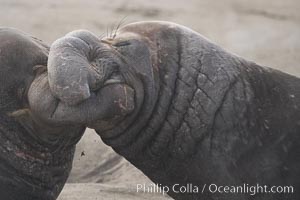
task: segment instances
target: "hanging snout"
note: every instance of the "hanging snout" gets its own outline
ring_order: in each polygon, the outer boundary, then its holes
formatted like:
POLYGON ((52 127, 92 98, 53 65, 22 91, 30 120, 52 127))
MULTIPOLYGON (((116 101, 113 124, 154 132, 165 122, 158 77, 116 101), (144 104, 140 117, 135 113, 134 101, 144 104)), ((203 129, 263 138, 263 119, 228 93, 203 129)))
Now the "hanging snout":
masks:
POLYGON ((48 76, 50 88, 55 97, 59 99, 63 102, 69 105, 75 105, 80 103, 89 98, 91 94, 91 89, 95 88, 99 81, 104 78, 103 69, 102 71, 92 66, 91 56, 93 51, 99 47, 96 45, 100 45, 100 40, 93 34, 87 31, 74 31, 59 39, 54 42, 50 49, 48 64, 48 76))

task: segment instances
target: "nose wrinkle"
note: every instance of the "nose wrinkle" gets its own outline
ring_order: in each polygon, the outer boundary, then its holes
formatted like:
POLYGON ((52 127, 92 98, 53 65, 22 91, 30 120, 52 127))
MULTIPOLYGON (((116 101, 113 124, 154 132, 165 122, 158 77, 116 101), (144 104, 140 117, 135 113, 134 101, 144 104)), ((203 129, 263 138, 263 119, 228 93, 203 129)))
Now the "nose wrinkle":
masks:
POLYGON ((91 93, 100 89, 103 85, 106 79, 110 77, 115 68, 115 64, 111 62, 112 54, 107 48, 102 48, 104 44, 100 45, 100 40, 94 35, 87 31, 81 30, 79 31, 71 32, 64 37, 59 39, 53 43, 50 49, 48 63, 48 78, 51 90, 56 98, 65 104, 70 105, 76 105, 90 98, 91 93))
MULTIPOLYGON (((62 88, 57 88, 57 91, 60 91, 58 95, 58 98, 63 102, 68 105, 75 105, 80 103, 84 101, 90 97, 90 90, 88 84, 81 84, 75 81, 73 81, 72 84, 69 85, 62 88)), ((59 87, 58 85, 57 87, 59 87)))

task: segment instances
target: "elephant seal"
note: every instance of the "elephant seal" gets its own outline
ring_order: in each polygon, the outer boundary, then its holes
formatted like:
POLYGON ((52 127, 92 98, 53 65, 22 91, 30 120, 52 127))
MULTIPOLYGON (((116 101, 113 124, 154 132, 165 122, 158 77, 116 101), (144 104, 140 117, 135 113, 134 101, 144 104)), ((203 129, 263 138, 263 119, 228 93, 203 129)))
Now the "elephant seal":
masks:
POLYGON ((72 116, 78 116, 81 108, 77 107, 70 108, 61 104, 58 100, 54 98, 48 86, 47 73, 47 64, 49 47, 41 41, 15 29, 2 27, 0 30, 0 69, 1 73, 0 82, 0 180, 0 195, 1 199, 10 200, 52 200, 56 199, 63 187, 66 181, 72 166, 73 157, 76 143, 81 137, 85 129, 85 125, 77 121, 72 121, 72 116), (64 115, 64 120, 61 120, 54 115, 56 110, 64 115), (65 113, 59 111, 61 109, 65 110, 65 113))
MULTIPOLYGON (((175 199, 257 199, 299 199, 300 156, 300 79, 282 72, 255 64, 224 50, 199 34, 185 27, 170 22, 139 22, 123 26, 113 37, 99 38, 88 31, 82 30, 72 32, 56 41, 50 48, 50 56, 48 64, 50 89, 55 96, 63 102, 69 102, 75 106, 97 98, 100 90, 108 90, 115 94, 108 94, 103 105, 108 108, 108 112, 94 115, 87 125, 96 130, 106 144, 110 145, 116 152, 123 156, 156 183, 169 189, 168 194, 175 199), (123 87, 131 91, 118 99, 125 105, 106 104, 117 100, 113 98, 123 87), (271 192, 271 186, 285 187, 290 186, 290 190, 271 192), (267 187, 264 191, 258 189, 250 193, 249 187, 267 187), (232 190, 224 192, 225 185, 232 190), (237 186, 245 189, 238 192, 237 186), (65 81, 62 77, 71 77, 65 81)), ((98 112, 95 107, 94 112, 98 112)))

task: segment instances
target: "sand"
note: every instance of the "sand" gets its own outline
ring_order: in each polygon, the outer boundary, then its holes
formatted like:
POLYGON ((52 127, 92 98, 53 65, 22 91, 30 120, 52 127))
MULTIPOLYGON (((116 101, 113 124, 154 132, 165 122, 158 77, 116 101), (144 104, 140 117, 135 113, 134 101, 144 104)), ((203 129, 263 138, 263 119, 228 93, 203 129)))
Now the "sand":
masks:
MULTIPOLYGON (((300 77, 300 55, 300 0, 224 0, 220 1, 202 0, 186 0, 182 1, 166 0, 162 1, 154 0, 149 1, 145 0, 87 0, 83 1, 77 0, 0 0, 0 26, 15 27, 41 39, 50 44, 56 39, 73 30, 80 29, 87 29, 99 35, 104 33, 126 16, 126 23, 144 20, 159 20, 172 21, 190 27, 224 48, 258 64, 275 68, 300 77)), ((88 130, 77 146, 77 150, 74 160, 73 169, 67 184, 58 199, 63 200, 90 199, 103 199, 107 200, 114 199, 162 199, 167 198, 158 194, 145 194, 136 192, 136 184, 152 182, 124 159, 116 154, 108 147, 102 143, 100 139, 92 130, 88 130)))
POLYGON ((157 193, 147 193, 141 192, 137 193, 133 188, 114 186, 116 185, 90 183, 86 184, 79 183, 77 184, 66 184, 64 189, 59 198, 59 200, 140 200, 144 199, 149 200, 170 200, 171 198, 166 195, 164 195, 157 193))

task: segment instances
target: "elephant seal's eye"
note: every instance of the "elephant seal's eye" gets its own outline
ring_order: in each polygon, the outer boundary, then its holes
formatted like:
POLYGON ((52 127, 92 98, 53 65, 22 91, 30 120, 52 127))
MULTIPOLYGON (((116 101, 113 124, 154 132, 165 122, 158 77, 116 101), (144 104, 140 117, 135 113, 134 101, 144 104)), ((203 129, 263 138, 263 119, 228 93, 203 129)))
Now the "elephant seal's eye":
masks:
POLYGON ((119 42, 115 44, 113 44, 113 46, 118 47, 127 46, 131 44, 129 41, 122 41, 120 42, 119 42))

